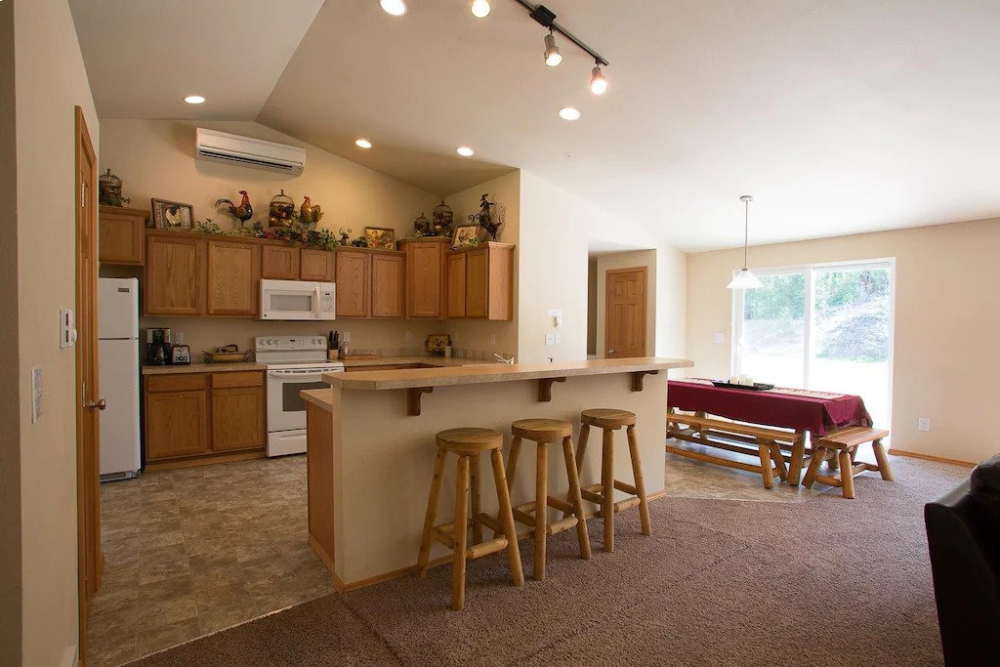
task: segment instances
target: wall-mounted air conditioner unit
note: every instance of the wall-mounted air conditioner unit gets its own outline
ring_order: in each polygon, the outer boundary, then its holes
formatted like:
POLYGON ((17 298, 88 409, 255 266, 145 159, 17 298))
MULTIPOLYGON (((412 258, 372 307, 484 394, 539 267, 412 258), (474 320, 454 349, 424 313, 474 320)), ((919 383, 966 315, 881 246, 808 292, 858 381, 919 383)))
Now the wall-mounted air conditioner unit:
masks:
POLYGON ((300 175, 304 169, 306 156, 303 148, 200 128, 196 132, 196 142, 195 153, 196 159, 239 165, 254 168, 272 170, 294 175, 300 175))

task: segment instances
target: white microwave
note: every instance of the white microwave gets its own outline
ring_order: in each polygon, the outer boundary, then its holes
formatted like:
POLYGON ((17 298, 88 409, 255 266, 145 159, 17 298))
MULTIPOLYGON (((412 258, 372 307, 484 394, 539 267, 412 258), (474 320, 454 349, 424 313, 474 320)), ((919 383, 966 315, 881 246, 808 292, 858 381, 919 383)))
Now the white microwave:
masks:
POLYGON ((336 300, 335 284, 331 282, 316 282, 285 280, 266 280, 261 280, 260 319, 275 320, 335 320, 336 300))

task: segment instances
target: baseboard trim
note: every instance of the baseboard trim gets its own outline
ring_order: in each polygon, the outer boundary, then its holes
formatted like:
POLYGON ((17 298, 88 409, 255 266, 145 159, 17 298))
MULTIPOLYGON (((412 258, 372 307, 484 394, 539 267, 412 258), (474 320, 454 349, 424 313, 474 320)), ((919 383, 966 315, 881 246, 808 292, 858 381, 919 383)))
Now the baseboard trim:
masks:
POLYGON ((899 448, 889 448, 888 454, 911 458, 966 467, 975 467, 977 463, 961 460, 942 457, 898 449, 899 448))
MULTIPOLYGON (((341 580, 334 570, 332 561, 328 562, 322 550, 310 535, 310 543, 331 572, 333 577, 333 583, 335 590, 340 593, 350 592, 416 573, 417 569, 416 565, 406 567, 360 580, 346 583, 341 580)), ((447 555, 430 561, 428 568, 432 568, 451 563, 453 556, 447 555)), ((648 502, 667 497, 666 488, 646 496, 648 502)), ((521 539, 529 539, 528 536, 521 539)))
POLYGON ((242 452, 201 457, 168 461, 148 463, 143 467, 143 472, 151 472, 192 467, 222 463, 243 461, 264 458, 266 457, 266 453, 263 449, 258 451, 242 452))

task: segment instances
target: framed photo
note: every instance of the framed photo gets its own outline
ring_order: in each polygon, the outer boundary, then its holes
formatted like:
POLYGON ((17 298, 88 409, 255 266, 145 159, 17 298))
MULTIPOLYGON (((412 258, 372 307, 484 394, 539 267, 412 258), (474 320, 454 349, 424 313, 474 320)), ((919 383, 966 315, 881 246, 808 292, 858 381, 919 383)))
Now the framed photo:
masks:
POLYGON ((395 250, 396 246, 394 234, 394 230, 390 228, 365 227, 365 239, 369 247, 378 249, 395 250))
POLYGON ((157 229, 189 230, 193 228, 193 207, 189 204, 156 199, 151 199, 153 226, 157 229))
POLYGON ((460 225, 456 226, 453 236, 451 248, 461 248, 479 242, 480 228, 478 224, 470 224, 468 225, 460 225))
POLYGON ((183 365, 191 363, 190 351, 189 346, 180 344, 171 346, 171 365, 183 365))

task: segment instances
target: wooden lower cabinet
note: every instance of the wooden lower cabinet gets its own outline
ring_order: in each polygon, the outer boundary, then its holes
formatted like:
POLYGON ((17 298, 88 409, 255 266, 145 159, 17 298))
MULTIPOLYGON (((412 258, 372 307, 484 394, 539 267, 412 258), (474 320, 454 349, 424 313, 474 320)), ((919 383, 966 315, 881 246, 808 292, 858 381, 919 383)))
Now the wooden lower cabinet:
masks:
POLYGON ((266 423, 264 373, 259 371, 245 372, 199 373, 145 376, 145 461, 147 466, 209 463, 215 458, 236 453, 263 452, 266 442, 266 423))

